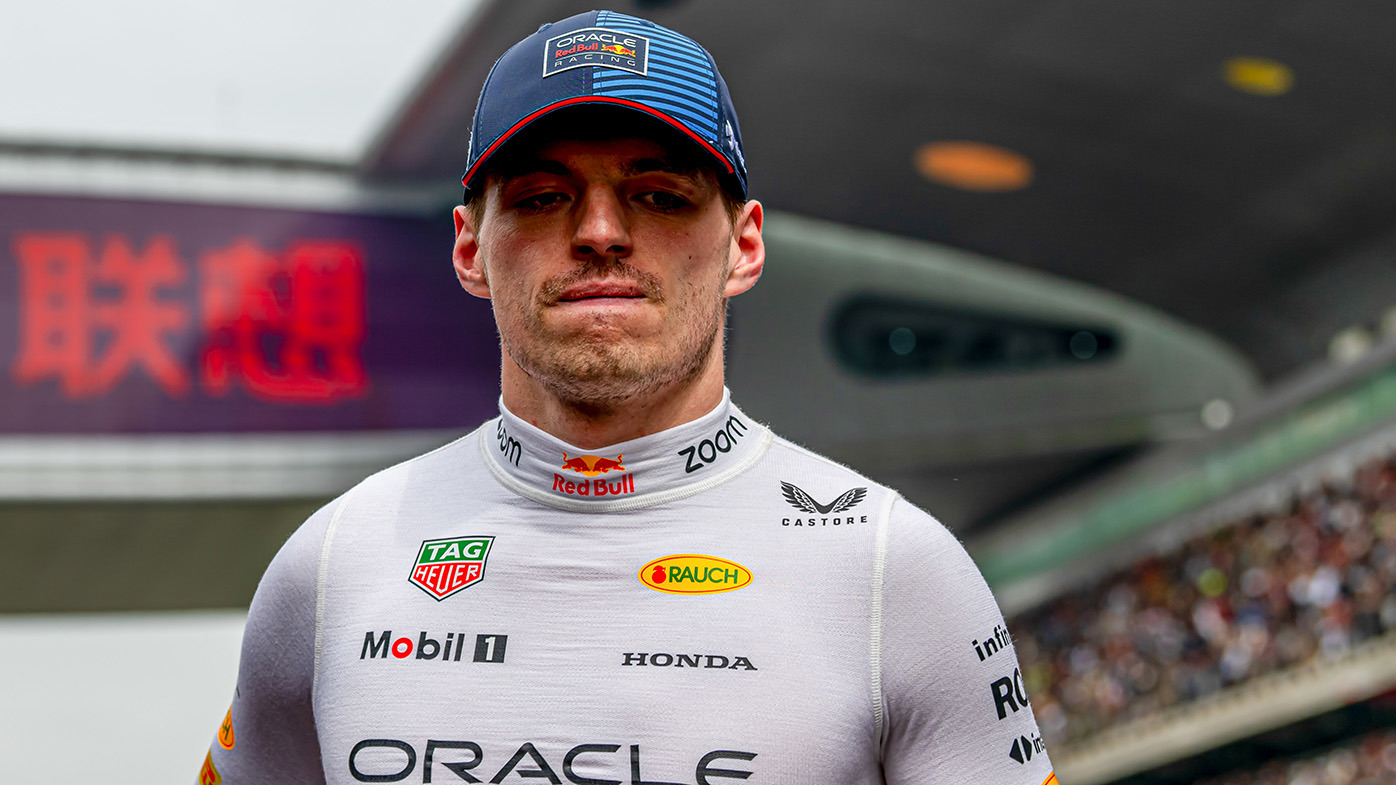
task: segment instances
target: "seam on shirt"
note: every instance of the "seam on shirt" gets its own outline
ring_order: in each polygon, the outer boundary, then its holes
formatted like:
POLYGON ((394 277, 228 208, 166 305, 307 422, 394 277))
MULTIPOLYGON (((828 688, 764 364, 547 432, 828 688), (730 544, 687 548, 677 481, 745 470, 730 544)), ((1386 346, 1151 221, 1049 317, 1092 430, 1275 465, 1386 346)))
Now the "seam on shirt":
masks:
POLYGON ((322 640, 326 603, 326 591, 328 575, 329 554, 334 533, 342 515, 347 508, 349 500, 360 486, 356 486, 339 501, 323 535, 317 567, 316 584, 314 647, 311 696, 313 708, 318 688, 322 647, 322 640))
POLYGON ((422 454, 405 460, 376 472, 353 487, 342 496, 335 508, 322 539, 316 574, 315 620, 311 699, 313 712, 317 693, 322 650, 322 641, 325 618, 329 557, 332 539, 342 515, 347 509, 351 498, 372 479, 454 447, 475 435, 480 429, 474 430, 422 454))
POLYGON ((899 496, 889 491, 881 507, 876 530, 872 568, 871 589, 870 634, 869 638, 871 699, 874 717, 874 739, 880 762, 883 758, 887 734, 885 700, 882 687, 882 659, 883 613, 886 561, 892 507, 899 496))
POLYGON ((561 498, 526 484, 510 474, 497 464, 493 452, 488 449, 487 439, 478 439, 479 450, 489 471, 504 486, 519 495, 554 508, 575 512, 601 512, 628 511, 685 499, 716 487, 743 473, 763 457, 775 440, 773 432, 763 425, 758 424, 762 431, 755 447, 739 461, 716 475, 693 484, 670 490, 637 495, 632 497, 603 502, 561 498))

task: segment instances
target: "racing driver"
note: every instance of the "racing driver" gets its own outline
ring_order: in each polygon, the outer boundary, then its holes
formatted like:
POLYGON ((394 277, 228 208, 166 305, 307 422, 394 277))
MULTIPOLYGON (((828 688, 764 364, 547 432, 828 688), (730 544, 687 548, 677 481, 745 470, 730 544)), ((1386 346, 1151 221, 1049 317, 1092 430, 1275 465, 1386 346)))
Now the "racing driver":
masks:
POLYGON ((500 415, 451 444, 373 475, 317 512, 290 538, 269 566, 251 605, 231 710, 216 733, 200 774, 201 783, 539 783, 587 785, 720 785, 737 781, 810 785, 1055 784, 1003 618, 979 572, 950 532, 890 489, 776 436, 733 404, 723 381, 725 302, 756 284, 764 263, 762 204, 748 198, 746 164, 735 109, 710 54, 687 37, 632 15, 595 10, 545 26, 501 55, 478 97, 464 178, 465 204, 455 209, 454 270, 463 289, 491 302, 502 347, 500 415))

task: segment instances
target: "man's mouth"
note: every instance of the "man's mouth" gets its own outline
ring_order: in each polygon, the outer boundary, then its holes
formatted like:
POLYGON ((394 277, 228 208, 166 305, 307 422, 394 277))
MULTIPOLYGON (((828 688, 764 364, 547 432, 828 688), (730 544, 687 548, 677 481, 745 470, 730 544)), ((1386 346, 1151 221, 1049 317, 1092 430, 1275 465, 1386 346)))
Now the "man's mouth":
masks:
POLYGON ((583 302, 594 301, 598 303, 610 301, 627 300, 644 300, 647 295, 639 285, 621 282, 588 282, 573 285, 565 289, 557 298, 557 303, 583 302))

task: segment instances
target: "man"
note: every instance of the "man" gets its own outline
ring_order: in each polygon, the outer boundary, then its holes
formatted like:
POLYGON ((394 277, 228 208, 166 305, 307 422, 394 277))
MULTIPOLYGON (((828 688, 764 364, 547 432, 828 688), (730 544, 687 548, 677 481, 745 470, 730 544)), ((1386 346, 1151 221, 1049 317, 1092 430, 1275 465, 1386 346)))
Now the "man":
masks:
POLYGON ((746 198, 746 169, 734 110, 709 54, 687 38, 634 17, 602 11, 548 25, 501 56, 481 92, 465 179, 467 205, 455 209, 454 269, 467 292, 492 301, 503 350, 501 416, 456 442, 373 476, 310 518, 272 562, 251 606, 235 700, 200 773, 205 783, 546 782, 586 785, 716 785, 737 780, 766 783, 1045 783, 1053 780, 1001 615, 974 565, 947 530, 888 489, 776 437, 731 405, 722 382, 725 301, 754 285, 763 266, 762 206, 746 198))

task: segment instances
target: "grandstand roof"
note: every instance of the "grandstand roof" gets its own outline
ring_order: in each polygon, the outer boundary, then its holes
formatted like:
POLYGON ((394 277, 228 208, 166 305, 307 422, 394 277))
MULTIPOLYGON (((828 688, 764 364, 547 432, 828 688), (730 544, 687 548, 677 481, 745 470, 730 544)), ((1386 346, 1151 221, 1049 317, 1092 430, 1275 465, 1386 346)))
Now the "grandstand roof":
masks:
MULTIPOLYGON (((1385 93, 1396 68, 1396 8, 1377 0, 1220 4, 1199 0, 1124 6, 1077 0, 948 0, 944 2, 806 3, 794 14, 788 4, 709 0, 701 3, 652 1, 621 4, 704 41, 720 64, 740 109, 755 195, 772 208, 956 247, 1123 294, 1211 333, 1234 347, 1270 383, 1324 361, 1335 333, 1354 325, 1372 329, 1396 302, 1396 104, 1385 93)), ((486 3, 368 152, 362 165, 371 178, 450 178, 460 166, 459 145, 468 135, 473 95, 502 43, 591 5, 567 0, 486 3)), ((916 497, 945 499, 949 517, 990 524, 1040 498, 1041 492, 1118 462, 1120 452, 1101 451, 973 466, 943 476, 908 472, 916 497)))
MULTIPOLYGON (((1355 322, 1375 322, 1396 300, 1396 277, 1387 274, 1396 251, 1396 107, 1387 89, 1396 71, 1396 8, 1379 0, 1297 0, 1283 4, 1181 2, 1115 5, 1081 0, 1029 0, 848 3, 754 4, 731 0, 621 3, 705 42, 720 63, 741 112, 754 194, 776 209, 934 241, 1103 287, 1158 308, 1208 330, 1239 348, 1271 380, 1323 357, 1332 335, 1355 322), (1031 182, 1018 190, 965 190, 929 181, 917 167, 935 166, 925 144, 957 140, 987 144, 1027 158, 1031 182)), ((547 21, 592 7, 587 2, 490 3, 366 158, 367 169, 379 176, 448 177, 459 168, 475 92, 498 49, 547 21)))

